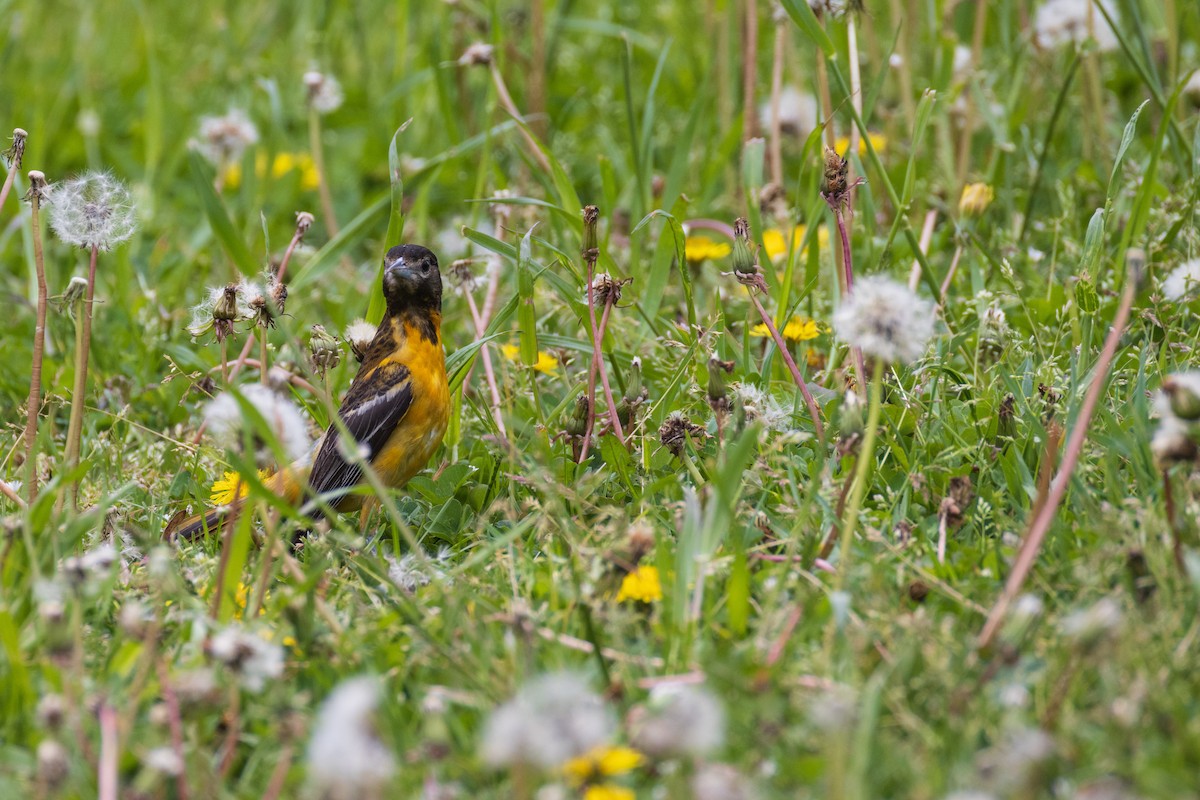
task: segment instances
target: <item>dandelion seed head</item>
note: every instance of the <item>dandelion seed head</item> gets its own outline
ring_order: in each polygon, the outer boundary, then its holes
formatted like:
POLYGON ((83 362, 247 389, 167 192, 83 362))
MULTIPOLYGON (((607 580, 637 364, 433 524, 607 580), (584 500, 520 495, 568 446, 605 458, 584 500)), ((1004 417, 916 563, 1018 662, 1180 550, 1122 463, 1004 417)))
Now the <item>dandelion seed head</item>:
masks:
MULTIPOLYGON (((254 384, 240 387, 241 397, 255 408, 266 423, 268 429, 289 463, 302 457, 310 447, 307 425, 299 410, 292 401, 264 386, 254 384)), ((245 417, 236 397, 231 392, 224 392, 209 403, 205 410, 205 419, 214 439, 227 449, 242 452, 248 437, 254 448, 252 455, 261 469, 274 461, 271 443, 262 441, 250 420, 245 417)))
POLYGON ((675 683, 669 683, 656 686, 633 727, 632 742, 635 748, 653 757, 692 756, 705 756, 717 750, 724 742, 725 716, 721 701, 706 687, 675 683))
POLYGON ((858 712, 858 696, 850 686, 837 685, 815 697, 808 708, 809 721, 818 729, 827 733, 848 730, 856 723, 858 712))
POLYGON ((340 107, 344 100, 344 94, 340 82, 332 75, 315 70, 310 70, 304 74, 303 81, 308 93, 308 102, 317 113, 323 115, 331 113, 340 107))
POLYGON ((340 683, 323 703, 317 717, 307 752, 308 777, 313 787, 329 800, 344 800, 377 795, 388 783, 397 771, 394 753, 377 737, 372 718, 380 700, 382 687, 373 677, 358 677, 340 683))
POLYGON ((752 800, 758 796, 752 782, 733 767, 725 764, 705 764, 697 769, 691 780, 692 796, 695 800, 752 800))
POLYGON ((349 343, 352 352, 358 362, 362 362, 369 346, 374 339, 377 332, 377 327, 362 318, 351 323, 344 331, 343 338, 349 343))
POLYGON ((494 710, 486 723, 481 744, 481 756, 492 766, 530 764, 545 768, 553 767, 602 745, 611 737, 616 723, 601 698, 590 689, 582 677, 569 673, 553 673, 536 678, 524 686, 515 697, 494 710))
MULTIPOLYGON (((779 96, 779 117, 781 134, 805 139, 818 125, 818 108, 815 98, 810 94, 803 92, 793 85, 783 86, 779 96)), ((771 122, 771 104, 769 100, 759 105, 759 119, 761 127, 769 131, 771 122)))
POLYGON ((1160 287, 1165 297, 1174 302, 1178 302, 1192 298, 1200 293, 1200 258, 1187 261, 1176 268, 1161 282, 1160 287))
MULTIPOLYGON (((1034 22, 1034 41, 1040 48, 1051 49, 1070 43, 1081 44, 1089 38, 1093 27, 1098 49, 1101 53, 1116 50, 1119 44, 1114 32, 1100 11, 1092 7, 1093 0, 1048 0, 1038 8, 1034 22)), ((1116 11, 1110 0, 1097 0, 1114 20, 1119 23, 1116 11)))
POLYGON ((69 774, 70 769, 68 753, 65 747, 56 740, 48 738, 42 740, 39 744, 36 751, 37 774, 39 783, 51 791, 55 790, 64 783, 69 774))
POLYGON ((457 63, 461 66, 472 66, 489 65, 493 58, 494 49, 492 45, 481 42, 477 42, 470 45, 459 59, 457 63))
POLYGON ((182 773, 184 766, 183 762, 172 747, 166 746, 161 746, 149 750, 142 758, 143 764, 150 770, 169 776, 176 776, 182 773))
POLYGON ((131 194, 124 184, 106 173, 91 172, 74 179, 54 184, 47 191, 51 227, 62 241, 75 246, 106 251, 130 238, 137 228, 134 203, 131 194))
POLYGON ((833 317, 833 326, 839 337, 850 345, 859 347, 865 355, 891 363, 909 363, 922 356, 934 332, 934 309, 932 304, 888 276, 872 275, 856 281, 853 290, 839 306, 833 317))
POLYGON ((1092 644, 1117 630, 1122 623, 1123 615, 1120 607, 1114 599, 1106 597, 1088 607, 1073 612, 1062 620, 1061 626, 1064 636, 1084 645, 1092 644))
POLYGON ((775 398, 760 388, 748 383, 738 383, 732 387, 735 398, 744 410, 747 421, 758 421, 768 430, 783 432, 791 429, 791 411, 775 398))
POLYGON ((231 669, 239 678, 243 687, 252 692, 261 691, 267 681, 282 676, 284 664, 283 648, 255 634, 234 626, 229 626, 212 637, 207 644, 206 650, 213 659, 231 669))
POLYGON ((257 128, 243 109, 230 108, 224 116, 201 116, 198 138, 190 144, 208 161, 217 166, 223 166, 240 161, 245 150, 259 142, 259 133, 257 128))

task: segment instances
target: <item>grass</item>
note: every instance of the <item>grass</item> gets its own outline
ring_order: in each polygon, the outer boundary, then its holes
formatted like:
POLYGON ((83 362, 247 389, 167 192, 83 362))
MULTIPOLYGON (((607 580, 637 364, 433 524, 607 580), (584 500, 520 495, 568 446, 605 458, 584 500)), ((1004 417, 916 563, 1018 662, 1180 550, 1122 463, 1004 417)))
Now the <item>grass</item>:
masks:
MULTIPOLYGON (((1200 744, 1197 670, 1200 484, 1194 462, 1163 473, 1152 456, 1153 396, 1166 375, 1196 368, 1200 299, 1170 301, 1160 287, 1173 268, 1198 254, 1200 115, 1182 87, 1200 58, 1200 15, 1190 3, 1117 0, 1115 49, 1034 46, 1035 3, 871 3, 856 23, 862 112, 848 99, 847 25, 787 0, 779 17, 758 2, 755 59, 743 64, 744 3, 413 3, 72 4, 71 10, 18 0, 5 13, 0 122, 29 131, 23 162, 0 213, 3 290, 0 479, 26 498, 25 431, 38 293, 26 171, 57 181, 101 169, 130 184, 141 226, 131 240, 100 256, 79 469, 68 470, 67 432, 75 373, 75 321, 56 301, 90 255, 43 232, 49 296, 38 440, 39 495, 31 507, 0 497, 0 795, 64 797, 200 797, 320 796, 308 743, 329 718, 317 709, 344 680, 376 675, 381 693, 368 737, 398 764, 385 785, 346 796, 527 797, 552 784, 571 797, 689 797, 688 777, 727 763, 767 797, 939 798, 970 789, 994 798, 1191 796, 1200 744), (287 311, 267 333, 269 360, 295 375, 288 392, 316 429, 326 427, 357 366, 346 347, 336 367, 314 370, 307 345, 313 324, 339 334, 355 319, 379 315, 379 256, 399 240, 431 246, 446 276, 444 336, 455 393, 450 431, 431 465, 360 527, 358 514, 329 519, 297 552, 284 546, 306 518, 268 493, 251 460, 198 436, 209 391, 222 391, 221 347, 186 327, 211 288, 277 268, 303 210, 317 218, 289 258, 287 311), (783 83, 832 100, 834 134, 862 133, 849 231, 855 278, 886 272, 940 305, 937 333, 919 360, 882 369, 872 409, 848 348, 828 326, 840 301, 837 220, 822 196, 823 130, 783 130, 783 206, 760 206, 772 145, 743 139, 742 109, 768 104, 780 40, 783 83), (655 710, 662 681, 702 682, 724 706, 723 744, 681 757, 643 753, 638 767, 576 785, 559 768, 493 767, 480 754, 488 716, 537 675, 578 672, 618 723, 608 743, 640 747, 638 719, 655 710), (784 342, 820 404, 824 442, 774 339, 752 332, 763 320, 725 255, 689 262, 684 235, 722 236, 743 216, 760 246, 768 230, 806 229, 783 253, 757 255, 769 291, 756 297, 780 332, 794 315, 819 324, 784 342), (590 380, 596 314, 587 297, 583 205, 599 207, 596 271, 626 280, 603 333, 604 369, 616 403, 628 398, 627 448, 610 430, 601 380, 590 380), (210 487, 229 470, 242 476, 249 504, 226 536, 168 545, 160 535, 176 511, 207 508, 210 487), (259 130, 231 180, 189 148, 202 116, 244 108, 259 130), (1020 591, 1003 594, 1071 434, 1082 446, 1020 591), (256 690, 244 664, 221 663, 220 633, 242 629, 283 652, 282 672, 256 690), (1126 288, 1128 248, 1144 250, 1147 271, 1109 365, 1101 353, 1126 288), (337 76, 345 103, 311 120, 302 76, 312 68, 337 76), (590 382, 596 389, 595 429, 581 464, 579 408, 590 382), (979 213, 959 211, 963 181, 988 184, 995 196, 979 213), (475 41, 492 44, 490 66, 456 63, 475 41), (971 48, 980 31, 977 68, 955 72, 955 45, 971 48), (1002 596, 1014 601, 981 646, 981 631, 1002 596), (326 182, 341 231, 331 238, 319 186, 326 182), (1088 391, 1099 392, 1085 432, 1077 427, 1088 391), (473 284, 450 276, 457 259, 470 259, 473 284), (59 501, 80 481, 79 511, 59 501), (734 368, 710 382, 710 358, 734 368)), ((257 330, 238 322, 226 356, 232 362, 257 330)), ((237 385, 260 380, 247 365, 237 385)))

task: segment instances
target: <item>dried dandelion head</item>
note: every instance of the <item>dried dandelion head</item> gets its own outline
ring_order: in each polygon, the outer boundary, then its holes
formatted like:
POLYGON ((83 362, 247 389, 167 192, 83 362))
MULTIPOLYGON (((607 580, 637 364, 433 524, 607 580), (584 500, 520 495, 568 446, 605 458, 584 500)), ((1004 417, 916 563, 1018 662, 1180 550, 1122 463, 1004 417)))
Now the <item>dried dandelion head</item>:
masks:
POLYGON ((250 319, 253 315, 245 293, 245 283, 231 284, 210 289, 207 298, 192 309, 193 318, 188 330, 192 337, 197 338, 209 332, 213 332, 219 342, 224 340, 234 332, 234 323, 250 319))
POLYGON ((323 115, 331 113, 339 108, 344 100, 344 94, 339 81, 332 75, 315 70, 310 70, 304 74, 303 80, 307 93, 307 100, 310 106, 319 114, 323 115))
POLYGON ((680 411, 672 411, 659 429, 659 438, 662 445, 677 458, 682 458, 688 437, 703 437, 707 435, 704 428, 692 422, 680 411))
POLYGON ((316 370, 323 376, 328 370, 335 368, 340 363, 341 353, 336 337, 331 334, 321 325, 315 324, 311 329, 309 344, 310 358, 316 370))
POLYGON ((125 185, 106 173, 92 172, 77 178, 54 185, 49 192, 50 222, 55 234, 66 243, 83 248, 106 251, 130 238, 137 228, 133 199, 125 185))
POLYGON ((477 42, 470 45, 464 52, 457 62, 460 66, 486 66, 491 64, 494 56, 494 47, 489 44, 481 42, 477 42))
POLYGON ((8 148, 3 151, 3 156, 7 161, 11 169, 21 169, 23 157, 28 134, 24 129, 18 128, 14 128, 12 138, 12 143, 8 148))
POLYGON ((258 130, 245 111, 232 107, 224 116, 201 116, 198 139, 192 141, 192 146, 209 162, 219 167, 240 161, 245 151, 259 141, 258 130))

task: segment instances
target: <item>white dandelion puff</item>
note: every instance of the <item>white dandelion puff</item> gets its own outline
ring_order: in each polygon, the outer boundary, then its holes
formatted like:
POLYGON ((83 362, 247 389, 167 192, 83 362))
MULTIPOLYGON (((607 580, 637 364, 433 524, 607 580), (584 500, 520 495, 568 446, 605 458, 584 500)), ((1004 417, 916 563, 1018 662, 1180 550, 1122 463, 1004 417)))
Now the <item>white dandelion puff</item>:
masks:
POLYGON ((178 776, 183 772, 184 764, 173 748, 169 746, 160 746, 150 750, 142 757, 142 763, 150 770, 169 776, 178 776))
POLYGON ((124 184, 106 173, 91 172, 74 179, 51 186, 48 191, 48 199, 51 227, 62 241, 75 246, 106 251, 131 237, 137 228, 134 203, 131 194, 124 184))
POLYGON ((932 304, 901 284, 887 276, 873 275, 856 281, 852 290, 833 315, 833 326, 839 337, 850 345, 859 347, 865 355, 887 362, 911 363, 922 355, 934 333, 934 309, 932 304))
POLYGON ((374 339, 378 328, 364 319, 359 319, 347 326, 343 335, 344 340, 349 343, 353 354, 358 361, 362 362, 369 346, 374 339))
POLYGON ((760 388, 748 383, 739 383, 732 386, 734 396, 744 410, 747 421, 759 421, 766 429, 783 432, 791 429, 791 410, 778 400, 760 388))
POLYGON ((205 410, 205 419, 215 440, 228 449, 241 452, 248 440, 253 446, 253 456, 260 469, 274 462, 272 445, 277 445, 288 463, 303 457, 311 445, 305 420, 293 402, 272 390, 258 384, 239 387, 242 398, 253 407, 266 423, 267 430, 274 441, 263 441, 259 430, 243 412, 243 407, 232 392, 224 392, 209 403, 205 410))
POLYGON ((373 677, 358 677, 344 682, 337 686, 321 706, 307 751, 308 779, 324 799, 337 800, 376 796, 390 782, 396 771, 396 762, 392 751, 376 735, 372 718, 380 700, 381 686, 373 677))
POLYGON ((252 692, 261 691, 267 681, 282 676, 284 664, 284 654, 281 646, 235 626, 230 626, 209 639, 206 650, 213 659, 231 669, 239 678, 243 687, 252 692))
POLYGON ((1182 264, 1171 272, 1161 283, 1160 287, 1165 297, 1171 301, 1178 302, 1200 292, 1200 259, 1192 259, 1182 264))
POLYGON ((308 101, 314 110, 323 115, 331 113, 341 106, 344 99, 344 95, 340 82, 332 75, 315 70, 310 70, 304 74, 303 79, 308 95, 308 101))
MULTIPOLYGON (((818 107, 814 97, 791 85, 781 88, 779 99, 779 111, 780 129, 783 134, 805 139, 818 125, 818 107)), ((769 129, 771 120, 771 104, 768 100, 759 106, 759 118, 761 126, 765 129, 769 129)))
POLYGON ((718 698, 705 687, 674 683, 667 683, 654 687, 648 702, 638 717, 633 729, 632 742, 637 749, 653 757, 690 756, 705 756, 718 749, 724 741, 725 723, 724 711, 718 698))
POLYGON ((481 755, 486 762, 494 766, 518 764, 530 764, 545 768, 556 766, 607 742, 615 729, 615 721, 601 698, 590 689, 582 677, 569 673, 555 673, 538 677, 524 686, 515 697, 494 710, 486 723, 481 744, 481 755))
POLYGON ((191 145, 208 161, 217 166, 223 166, 239 161, 246 150, 256 144, 259 140, 258 130, 245 111, 231 107, 225 115, 217 116, 203 116, 200 120, 198 139, 192 141, 191 145))
MULTIPOLYGON (((1099 9, 1093 7, 1093 0, 1048 0, 1038 8, 1034 23, 1034 40, 1037 45, 1045 49, 1053 49, 1069 43, 1081 44, 1091 36, 1093 31, 1099 52, 1108 52, 1117 49, 1119 43, 1114 32, 1099 9)), ((1110 0, 1097 0, 1115 21, 1120 22, 1110 0)))
POLYGON ((1061 626, 1064 636, 1082 644, 1091 644, 1118 629, 1123 617, 1121 609, 1115 600, 1106 597, 1086 608, 1073 612, 1062 620, 1061 626))
POLYGON ((751 781, 730 765, 722 764, 706 764, 696 770, 691 782, 693 800, 752 800, 758 796, 751 781))

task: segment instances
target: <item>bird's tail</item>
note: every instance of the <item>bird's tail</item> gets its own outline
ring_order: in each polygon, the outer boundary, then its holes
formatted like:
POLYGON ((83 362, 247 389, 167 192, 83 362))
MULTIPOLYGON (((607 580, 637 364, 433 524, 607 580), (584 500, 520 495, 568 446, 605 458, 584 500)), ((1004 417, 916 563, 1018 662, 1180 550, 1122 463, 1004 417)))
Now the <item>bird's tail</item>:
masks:
MULTIPOLYGON (((184 539, 189 540, 206 533, 218 531, 228 518, 239 511, 244 501, 239 498, 232 503, 215 507, 201 514, 189 516, 184 511, 180 511, 168 522, 163 534, 164 540, 184 539)), ((265 486, 275 494, 291 503, 295 503, 300 497, 304 483, 303 476, 293 468, 287 468, 264 479, 265 486)))

